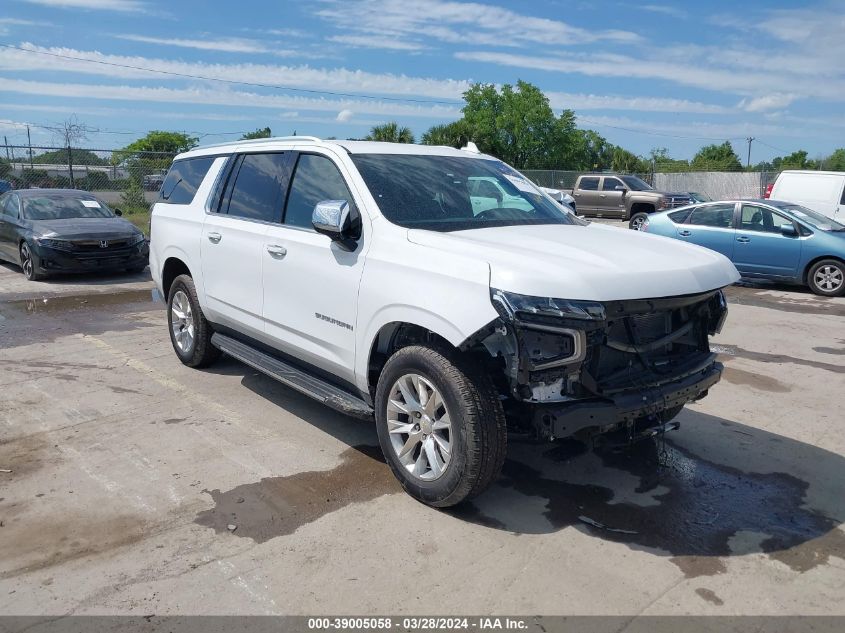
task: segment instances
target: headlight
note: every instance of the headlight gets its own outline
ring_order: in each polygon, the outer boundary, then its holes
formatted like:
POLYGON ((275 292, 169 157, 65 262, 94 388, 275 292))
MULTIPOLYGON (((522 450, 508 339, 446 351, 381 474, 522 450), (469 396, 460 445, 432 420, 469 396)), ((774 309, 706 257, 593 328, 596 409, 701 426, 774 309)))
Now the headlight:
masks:
POLYGON ((494 289, 491 292, 491 299, 495 308, 504 317, 532 323, 547 323, 551 324, 553 319, 573 319, 593 321, 601 321, 606 319, 605 309, 602 303, 530 296, 494 289))
POLYGON ((49 238, 39 237, 34 238, 36 243, 40 246, 47 248, 66 250, 70 250, 70 246, 68 241, 49 238))
POLYGON ((132 236, 129 241, 129 245, 132 246, 136 245, 144 241, 145 237, 142 233, 138 233, 138 234, 132 236))

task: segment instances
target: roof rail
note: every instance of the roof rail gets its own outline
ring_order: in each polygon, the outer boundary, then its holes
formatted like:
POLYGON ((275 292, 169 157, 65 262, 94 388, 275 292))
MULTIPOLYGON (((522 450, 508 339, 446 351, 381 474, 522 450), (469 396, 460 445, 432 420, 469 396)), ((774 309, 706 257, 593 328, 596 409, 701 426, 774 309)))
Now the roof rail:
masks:
POLYGON ((317 142, 323 140, 313 136, 282 136, 280 137, 270 137, 254 139, 245 139, 239 140, 200 146, 193 149, 202 149, 227 146, 249 144, 259 144, 280 141, 285 141, 296 140, 317 142))

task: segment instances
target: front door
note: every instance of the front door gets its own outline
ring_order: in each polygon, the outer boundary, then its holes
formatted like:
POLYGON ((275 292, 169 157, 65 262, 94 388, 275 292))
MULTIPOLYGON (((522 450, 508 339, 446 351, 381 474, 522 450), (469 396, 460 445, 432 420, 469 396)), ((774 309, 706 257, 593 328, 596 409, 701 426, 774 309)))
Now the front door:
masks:
POLYGON ((740 273, 792 278, 796 275, 801 254, 802 240, 797 233, 793 235, 783 235, 780 227, 784 224, 794 225, 793 221, 767 207, 751 204, 742 204, 739 225, 736 232, 736 243, 732 259, 740 273))
POLYGON ((734 250, 735 232, 733 227, 734 203, 717 203, 715 204, 706 204, 695 208, 684 223, 676 226, 677 238, 719 252, 731 259, 734 250))
POLYGON ((201 244, 201 255, 205 296, 211 316, 224 324, 248 330, 247 334, 260 337, 264 330, 262 316, 262 269, 264 249, 264 237, 270 225, 279 221, 285 192, 287 187, 290 152, 246 154, 238 157, 229 175, 225 189, 215 212, 208 214, 204 223, 201 244))
POLYGON ((597 213, 599 210, 598 206, 599 198, 599 185, 600 177, 585 176, 580 178, 577 188, 572 192, 575 199, 577 211, 580 213, 589 215, 597 213))
POLYGON ((626 189, 622 181, 614 177, 604 177, 599 196, 599 204, 604 216, 613 217, 624 218, 626 214, 625 209, 625 202, 624 198, 626 189))
POLYGON ((358 204, 347 183, 352 179, 338 157, 325 150, 321 152, 300 153, 295 165, 282 223, 269 228, 265 236, 261 257, 264 283, 263 292, 263 312, 266 334, 279 349, 354 385, 355 347, 355 332, 358 291, 363 270, 366 227, 354 250, 347 251, 329 238, 313 230, 312 215, 316 203, 326 200, 346 200, 351 205, 358 204))

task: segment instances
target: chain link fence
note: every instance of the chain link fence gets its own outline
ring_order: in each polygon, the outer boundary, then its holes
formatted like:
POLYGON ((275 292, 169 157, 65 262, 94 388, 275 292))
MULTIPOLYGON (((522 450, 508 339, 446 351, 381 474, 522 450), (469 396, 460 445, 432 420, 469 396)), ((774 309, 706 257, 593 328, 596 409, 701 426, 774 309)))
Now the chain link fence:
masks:
POLYGON ((120 208, 125 214, 145 213, 158 196, 158 192, 175 154, 164 152, 128 152, 124 150, 106 150, 89 148, 5 145, 0 153, 0 189, 47 188, 71 188, 89 191, 113 208, 120 208))
MULTIPOLYGON (((687 172, 661 172, 645 173, 613 172, 618 174, 638 176, 659 191, 672 192, 693 192, 704 194, 714 200, 733 198, 759 198, 764 195, 768 185, 773 184, 779 172, 774 171, 764 172, 685 171, 687 172)), ((566 170, 523 170, 524 175, 540 186, 558 189, 572 189, 579 175, 589 172, 566 170)))

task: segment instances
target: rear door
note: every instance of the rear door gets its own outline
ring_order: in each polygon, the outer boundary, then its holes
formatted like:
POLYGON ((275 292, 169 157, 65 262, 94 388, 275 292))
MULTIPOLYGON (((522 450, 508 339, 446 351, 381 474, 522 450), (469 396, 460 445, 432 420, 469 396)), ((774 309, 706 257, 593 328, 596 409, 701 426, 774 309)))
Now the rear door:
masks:
POLYGON ((598 204, 604 215, 610 217, 624 218, 626 214, 624 197, 626 188, 621 180, 617 178, 605 176, 602 181, 601 190, 599 197, 598 204), (621 190, 616 188, 621 186, 621 190))
POLYGON ((721 253, 730 259, 733 255, 735 239, 734 219, 735 203, 718 203, 698 206, 689 215, 683 224, 677 225, 676 230, 677 237, 684 241, 702 246, 721 253))
POLYGON ((18 229, 20 222, 20 205, 19 198, 16 194, 8 193, 0 198, 0 258, 9 261, 17 263, 19 259, 17 251, 18 229))
POLYGON ((223 323, 253 336, 260 337, 264 331, 262 316, 263 297, 262 282, 262 267, 264 251, 264 237, 270 225, 279 222, 289 176, 289 163, 291 152, 246 153, 234 159, 215 209, 207 215, 203 228, 201 243, 201 255, 205 293, 208 305, 223 323))
POLYGON ((800 259, 803 241, 797 232, 794 236, 783 235, 780 228, 782 224, 795 224, 789 218, 761 205, 742 203, 739 224, 736 231, 736 243, 732 259, 740 273, 790 278, 795 277, 800 259))
POLYGON ((577 188, 572 192, 575 199, 577 211, 582 214, 596 214, 599 210, 599 188, 600 178, 597 176, 582 176, 577 183, 577 188))

